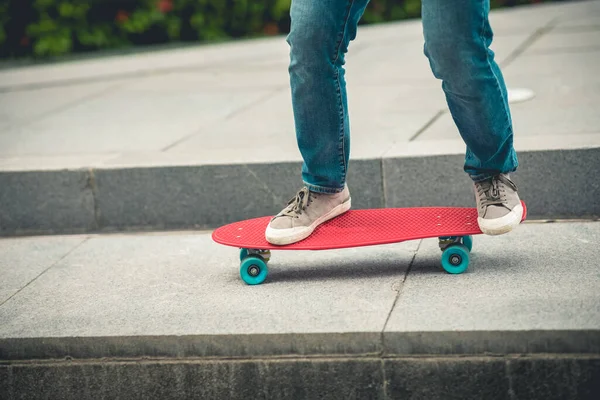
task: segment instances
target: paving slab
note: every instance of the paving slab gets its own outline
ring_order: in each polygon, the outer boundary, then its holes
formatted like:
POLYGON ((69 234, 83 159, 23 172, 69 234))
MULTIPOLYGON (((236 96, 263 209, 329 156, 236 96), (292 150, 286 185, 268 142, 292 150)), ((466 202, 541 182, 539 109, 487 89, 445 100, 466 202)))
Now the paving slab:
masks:
POLYGON ((271 37, 251 40, 234 41, 226 43, 202 45, 151 52, 136 53, 127 55, 96 58, 65 63, 37 65, 0 71, 0 90, 6 92, 18 90, 26 90, 48 86, 76 84, 93 80, 120 79, 169 72, 175 69, 180 70, 192 70, 196 71, 203 68, 218 65, 229 65, 252 58, 260 58, 263 63, 278 59, 289 50, 287 44, 278 37, 271 37))
MULTIPOLYGON (((528 57, 535 57, 527 51, 507 69, 507 81, 516 86, 527 86, 535 92, 535 99, 528 102, 513 105, 511 109, 516 132, 520 135, 534 135, 543 136, 553 134, 570 135, 578 133, 598 133, 599 115, 593 111, 593 104, 598 101, 598 90, 600 86, 600 80, 595 72, 594 64, 600 62, 600 47, 598 51, 586 52, 535 55, 536 59, 540 62, 536 75, 530 74, 531 66, 527 65, 528 57), (560 69, 562 73, 555 73, 560 69)), ((596 41, 600 45, 600 34, 596 41)))
POLYGON ((52 237, 48 238, 40 237, 31 238, 16 240, 4 240, 0 241, 0 276, 2 276, 2 280, 0 280, 0 305, 24 287, 51 266, 65 256, 77 246, 83 242, 86 238, 78 237, 52 237))
POLYGON ((503 71, 507 80, 507 85, 512 85, 509 80, 513 78, 529 76, 535 83, 535 79, 550 78, 554 77, 557 82, 574 83, 572 84, 583 82, 590 79, 595 83, 597 78, 593 73, 594 69, 594 63, 598 61, 600 51, 593 51, 579 50, 566 53, 558 51, 554 53, 551 51, 543 53, 529 50, 525 50, 522 54, 503 71))
POLYGON ((251 59, 241 65, 237 63, 233 65, 217 65, 198 70, 185 70, 152 75, 131 80, 128 85, 128 89, 144 91, 155 93, 187 93, 231 91, 235 93, 240 93, 257 90, 264 91, 289 88, 289 75, 287 69, 289 57, 280 57, 276 61, 266 65, 255 64, 251 59), (239 72, 243 67, 244 73, 239 72))
MULTIPOLYGON (((405 40, 399 32, 396 42, 392 39, 380 42, 374 41, 353 55, 350 48, 347 59, 346 69, 348 82, 355 82, 363 84, 394 85, 394 84, 415 82, 432 84, 440 90, 441 83, 436 80, 431 71, 428 60, 423 53, 423 36, 417 40, 405 40)), ((492 47, 499 62, 507 57, 521 44, 529 37, 525 34, 520 35, 498 36, 494 41, 492 47)), ((359 32, 356 40, 358 44, 362 44, 359 32)))
POLYGON ((569 15, 578 11, 582 6, 574 10, 568 7, 568 5, 563 3, 558 8, 544 4, 514 8, 504 8, 496 9, 491 11, 489 17, 495 40, 499 37, 514 35, 523 35, 532 36, 538 31, 553 25, 558 18, 558 15, 569 15), (530 21, 528 24, 523 23, 524 20, 530 21))
POLYGON ((587 15, 589 16, 582 17, 575 19, 559 19, 553 29, 555 31, 565 31, 563 32, 576 31, 587 32, 600 30, 600 23, 598 20, 598 15, 591 15, 593 16, 587 15))
POLYGON ((239 148, 249 151, 255 151, 259 148, 258 144, 277 147, 288 154, 297 149, 290 93, 289 88, 284 88, 276 91, 272 91, 270 96, 266 97, 261 102, 255 102, 231 116, 224 121, 220 121, 171 147, 166 151, 179 153, 198 152, 198 159, 206 159, 212 150, 230 150, 234 151, 239 148))
MULTIPOLYGON (((273 252, 268 280, 260 286, 248 286, 239 279, 237 250, 213 244, 208 233, 188 233, 91 236, 0 307, 0 359, 61 358, 67 355, 76 358, 126 357, 244 357, 280 355, 369 354, 409 355, 420 354, 600 353, 600 315, 598 287, 600 279, 596 266, 600 236, 599 222, 574 222, 570 223, 526 223, 509 235, 497 237, 476 236, 470 269, 462 275, 447 275, 439 266, 440 253, 435 240, 414 241, 391 245, 318 252, 273 252), (565 274, 566 268, 578 273, 565 274)), ((40 254, 19 260, 25 269, 37 270, 40 254)), ((39 251, 54 255, 55 247, 49 245, 39 251)), ((2 252, 3 264, 12 260, 10 254, 2 252)), ((32 239, 9 239, 11 244, 25 242, 32 239)))
MULTIPOLYGON (((599 130, 600 116, 594 114, 595 106, 600 99, 600 93, 591 88, 584 93, 570 93, 568 88, 562 93, 549 93, 543 90, 536 92, 536 98, 528 102, 511 105, 510 109, 515 135, 531 136, 539 140, 544 140, 545 135, 557 136, 561 135, 598 134, 599 130), (586 102, 578 101, 574 105, 573 98, 580 98, 585 95, 586 102), (560 111, 556 112, 557 106, 560 111)), ((415 140, 451 139, 460 136, 457 128, 450 114, 446 113, 440 117, 421 134, 415 140)), ((529 87, 535 86, 530 83, 529 87)))
MULTIPOLYGON (((599 132, 600 116, 594 109, 599 100, 600 81, 594 67, 600 60, 600 50, 592 52, 534 54, 531 47, 505 69, 504 74, 508 86, 529 88, 535 93, 533 100, 511 105, 511 112, 516 136, 526 136, 567 135, 599 132), (535 67, 531 64, 532 57, 538 61, 535 67)), ((417 140, 425 140, 449 138, 459 134, 449 112, 447 112, 418 136, 417 140)), ((600 34, 595 39, 600 46, 600 34)))
MULTIPOLYGON (((72 339, 68 344, 74 353, 82 355, 84 348, 101 358, 106 351, 122 356, 147 351, 172 355, 182 353, 192 356, 245 356, 275 354, 286 354, 290 351, 309 354, 352 353, 370 353, 380 351, 379 342, 369 335, 379 337, 397 293, 398 287, 414 255, 418 241, 368 249, 350 249, 344 252, 326 251, 315 253, 308 259, 305 252, 277 252, 277 260, 272 263, 269 281, 258 287, 249 287, 239 279, 239 255, 236 249, 222 247, 212 242, 209 234, 194 234, 165 234, 92 237, 15 296, 0 307, 0 337, 4 339, 45 337, 72 339)), ((21 345, 1 346, 3 359, 16 357, 21 345)), ((66 345, 51 340, 48 345, 64 349, 66 345)), ((29 344, 43 351, 39 345, 29 344)))
MULTIPOLYGON (((574 52, 578 50, 584 50, 588 48, 594 48, 598 49, 600 46, 600 32, 596 30, 584 31, 566 31, 554 30, 545 34, 535 41, 528 49, 529 51, 560 52, 561 50, 568 49, 574 52)), ((600 26, 600 15, 597 16, 596 23, 600 26)))
POLYGON ((201 130, 206 124, 224 117, 270 93, 263 90, 247 93, 153 93, 146 90, 124 88, 117 92, 113 92, 77 105, 67 111, 57 113, 23 127, 14 128, 18 131, 10 135, 0 135, 0 154, 15 156, 29 154, 74 154, 139 151, 159 151, 188 136, 201 130))
MULTIPOLYGON (((194 153, 199 159, 206 160, 224 152, 230 157, 258 151, 269 161, 271 155, 277 159, 283 155, 290 160, 296 160, 300 155, 297 144, 292 109, 291 95, 288 88, 275 93, 263 101, 256 103, 194 135, 182 141, 167 150, 168 153, 194 153)), ((352 137, 351 148, 351 156, 358 158, 380 158, 392 143, 406 141, 438 112, 431 105, 432 97, 426 105, 426 95, 432 93, 431 87, 425 87, 421 103, 411 102, 412 106, 407 106, 407 99, 414 90, 414 86, 398 85, 386 88, 360 85, 355 87, 349 96, 349 113, 352 119, 351 126, 352 137)))
POLYGON ((454 276, 439 273, 440 250, 434 241, 423 241, 386 327, 386 343, 392 353, 418 353, 433 348, 440 353, 476 353, 484 350, 503 354, 512 353, 544 352, 552 348, 562 348, 566 351, 581 352, 591 348, 600 352, 600 300, 599 295, 600 277, 597 266, 600 238, 600 224, 580 222, 567 224, 522 224, 514 234, 496 237, 480 236, 475 237, 470 269, 458 279, 454 276), (423 333, 419 335, 403 335, 408 332, 423 333), (503 332, 489 336, 487 332, 503 332))
MULTIPOLYGON (((104 82, 90 83, 73 86, 65 87, 44 88, 35 90, 9 93, 0 93, 0 123, 15 126, 26 125, 42 117, 52 115, 65 109, 112 90, 118 87, 122 82, 113 82, 104 82)), ((0 129, 0 135, 9 135, 11 132, 8 128, 0 129)))

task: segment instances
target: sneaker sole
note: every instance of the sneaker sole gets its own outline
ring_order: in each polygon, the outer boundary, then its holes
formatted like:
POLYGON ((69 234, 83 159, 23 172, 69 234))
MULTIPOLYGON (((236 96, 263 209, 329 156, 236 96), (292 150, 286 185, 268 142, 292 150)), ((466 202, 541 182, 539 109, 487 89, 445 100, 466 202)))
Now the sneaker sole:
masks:
POLYGON ((478 217, 478 223, 481 230, 484 234, 495 236, 507 233, 516 228, 521 222, 523 214, 523 208, 521 204, 519 204, 508 214, 504 217, 491 220, 488 220, 478 217))
POLYGON ((286 245, 298 242, 310 236, 317 227, 323 223, 344 213, 351 208, 351 199, 347 199, 349 200, 335 207, 330 211, 313 222, 310 226, 301 228, 281 229, 273 229, 268 226, 265 233, 265 237, 268 242, 274 245, 286 245))

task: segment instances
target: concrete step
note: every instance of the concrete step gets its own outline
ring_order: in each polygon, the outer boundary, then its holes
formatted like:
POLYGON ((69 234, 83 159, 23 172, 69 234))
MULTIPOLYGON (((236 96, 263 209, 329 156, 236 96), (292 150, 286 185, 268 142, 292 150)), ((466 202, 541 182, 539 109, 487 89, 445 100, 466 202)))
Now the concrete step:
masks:
POLYGON ((592 399, 600 395, 600 278, 597 267, 600 222, 592 222, 526 223, 510 234, 494 237, 476 235, 470 269, 462 275, 450 275, 441 270, 436 239, 362 248, 313 252, 273 251, 268 280, 260 286, 248 286, 240 279, 238 251, 212 242, 209 232, 189 232, 31 237, 0 239, 0 393, 7 393, 6 398, 178 398, 317 398, 398 398, 404 396, 433 398, 592 399))
MULTIPOLYGON (((0 70, 0 236, 168 229, 208 229, 237 220, 277 213, 300 186, 300 155, 296 144, 288 75, 289 49, 283 37, 91 59, 0 70)), ((600 215, 600 184, 593 178, 600 167, 600 122, 597 66, 600 62, 598 27, 600 14, 597 1, 519 7, 491 13, 495 37, 492 46, 509 88, 533 90, 534 98, 510 105, 521 166, 515 177, 533 219, 596 218, 600 215)), ((433 76, 422 50, 423 40, 420 20, 363 27, 350 47, 346 65, 352 132, 351 164, 348 177, 355 208, 439 205, 473 206, 472 189, 462 170, 464 147, 448 110, 440 83, 433 76)))
POLYGON ((375 357, 347 358, 319 357, 307 359, 213 360, 147 360, 74 362, 70 361, 12 365, 7 368, 0 366, 0 378, 9 384, 3 388, 8 399, 28 398, 79 399, 85 400, 101 398, 120 399, 240 399, 385 399, 412 398, 443 399, 520 399, 543 400, 549 399, 596 400, 599 394, 600 356, 518 356, 511 357, 443 357, 423 358, 375 357))
MULTIPOLYGON (((302 185, 300 177, 301 161, 268 161, 269 154, 262 154, 248 162, 236 164, 179 164, 189 160, 181 159, 174 165, 149 166, 139 164, 87 167, 71 165, 71 169, 27 169, 27 165, 8 164, 0 174, 0 236, 36 234, 102 232, 129 230, 211 229, 233 221, 276 214, 302 185)), ((455 140, 407 145, 381 158, 351 160, 348 180, 355 208, 407 207, 416 206, 474 206, 473 185, 462 170, 463 161, 462 142, 455 140)), ((600 217, 600 182, 591 178, 600 167, 600 135, 583 135, 579 138, 547 137, 542 150, 531 141, 529 146, 520 146, 520 169, 513 175, 522 197, 528 204, 530 219, 594 219, 600 217), (577 138, 589 144, 576 143, 577 138)))

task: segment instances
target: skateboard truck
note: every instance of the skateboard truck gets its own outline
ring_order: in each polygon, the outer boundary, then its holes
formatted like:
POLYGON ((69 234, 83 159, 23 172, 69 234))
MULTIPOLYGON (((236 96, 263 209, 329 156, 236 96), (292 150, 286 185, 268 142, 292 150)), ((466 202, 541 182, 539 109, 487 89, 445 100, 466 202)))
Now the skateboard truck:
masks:
POLYGON ((439 238, 439 246, 442 252, 450 246, 456 244, 464 244, 471 252, 473 244, 473 239, 471 235, 467 236, 447 236, 439 238))
POLYGON ((261 257, 265 262, 269 262, 271 255, 271 251, 269 250, 255 249, 249 249, 241 248, 240 251, 240 261, 243 261, 246 257, 254 255, 257 255, 261 257))

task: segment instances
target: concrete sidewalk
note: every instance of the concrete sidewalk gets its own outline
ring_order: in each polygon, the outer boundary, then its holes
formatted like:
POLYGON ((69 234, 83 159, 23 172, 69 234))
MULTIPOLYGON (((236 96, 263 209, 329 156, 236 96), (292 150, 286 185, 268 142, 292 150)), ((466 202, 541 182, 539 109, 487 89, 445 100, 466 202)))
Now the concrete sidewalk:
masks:
POLYGON ((207 233, 163 233, 13 238, 0 240, 0 395, 3 399, 32 398, 157 398, 345 398, 576 399, 593 399, 600 394, 600 276, 598 269, 600 222, 575 222, 567 223, 526 223, 510 234, 498 237, 476 236, 470 269, 462 275, 447 275, 439 265, 440 252, 434 239, 382 246, 319 252, 274 251, 266 283, 249 287, 240 280, 238 250, 214 244, 207 233))
MULTIPOLYGON (((287 72, 288 48, 283 37, 3 70, 0 73, 0 235, 98 232, 120 230, 209 229, 230 221, 276 213, 300 185, 300 157, 295 141, 287 72)), ((521 166, 515 178, 530 207, 530 218, 597 218, 600 214, 600 183, 590 178, 600 167, 600 89, 597 67, 600 63, 600 1, 588 1, 521 7, 493 12, 492 21, 496 36, 493 46, 511 89, 530 88, 536 97, 511 106, 521 166)), ((349 180, 356 208, 431 205, 473 206, 471 189, 462 169, 464 146, 453 124, 438 81, 433 78, 423 52, 420 20, 362 27, 347 57, 347 74, 353 137, 349 180)))

